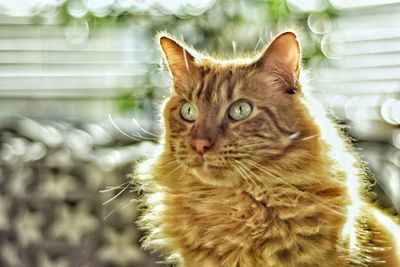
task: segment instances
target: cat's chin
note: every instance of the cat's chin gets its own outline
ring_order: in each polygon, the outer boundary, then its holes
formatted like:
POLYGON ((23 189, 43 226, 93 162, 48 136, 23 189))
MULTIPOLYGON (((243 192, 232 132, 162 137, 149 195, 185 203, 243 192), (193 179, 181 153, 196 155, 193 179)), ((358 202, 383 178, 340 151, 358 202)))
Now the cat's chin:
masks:
POLYGON ((224 187, 232 187, 236 185, 238 181, 235 180, 230 174, 229 169, 225 168, 211 166, 205 163, 201 166, 192 168, 191 169, 192 174, 203 183, 213 186, 224 187))

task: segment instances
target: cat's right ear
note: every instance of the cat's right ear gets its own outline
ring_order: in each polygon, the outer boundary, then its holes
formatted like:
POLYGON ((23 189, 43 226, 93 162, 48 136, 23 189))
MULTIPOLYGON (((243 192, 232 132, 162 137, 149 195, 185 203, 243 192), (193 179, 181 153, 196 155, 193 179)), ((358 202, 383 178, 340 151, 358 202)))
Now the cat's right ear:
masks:
POLYGON ((162 34, 158 36, 159 42, 171 73, 175 84, 183 80, 189 76, 193 72, 195 68, 194 64, 195 60, 194 56, 182 45, 167 35, 162 34))
POLYGON ((286 68, 290 74, 298 78, 301 58, 300 43, 299 45, 298 37, 296 33, 292 31, 286 31, 277 36, 270 44, 261 55, 261 56, 258 60, 257 64, 263 68, 261 69, 268 70, 273 69, 274 66, 282 69, 282 67, 286 68))

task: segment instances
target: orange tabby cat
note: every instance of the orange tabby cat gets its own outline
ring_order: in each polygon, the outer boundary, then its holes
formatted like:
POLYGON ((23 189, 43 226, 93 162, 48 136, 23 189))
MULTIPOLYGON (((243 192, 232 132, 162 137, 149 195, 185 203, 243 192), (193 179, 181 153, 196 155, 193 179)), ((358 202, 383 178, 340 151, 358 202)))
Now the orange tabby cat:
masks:
POLYGON ((296 34, 289 31, 281 34, 255 59, 219 60, 199 54, 177 42, 167 35, 160 35, 159 40, 173 79, 173 90, 163 106, 164 131, 158 153, 152 158, 140 164, 135 179, 145 194, 142 200, 143 213, 139 224, 147 232, 144 247, 165 253, 167 262, 183 266, 204 267, 211 266, 243 267, 274 266, 400 266, 400 227, 394 220, 368 203, 366 174, 347 140, 326 117, 320 105, 313 102, 299 82, 301 53, 296 34))

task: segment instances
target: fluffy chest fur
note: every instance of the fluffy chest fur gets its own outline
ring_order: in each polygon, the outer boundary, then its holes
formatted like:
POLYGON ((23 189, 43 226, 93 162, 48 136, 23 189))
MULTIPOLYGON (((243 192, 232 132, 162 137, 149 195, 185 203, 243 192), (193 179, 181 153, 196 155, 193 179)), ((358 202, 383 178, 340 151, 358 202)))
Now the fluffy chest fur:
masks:
POLYGON ((172 197, 167 206, 176 206, 170 210, 170 223, 166 219, 165 226, 168 230, 182 246, 184 253, 194 254, 190 259, 193 265, 200 264, 206 260, 213 262, 215 266, 263 266, 267 263, 271 266, 298 266, 302 262, 303 264, 310 263, 310 259, 316 260, 315 255, 320 253, 321 259, 334 251, 336 238, 334 236, 337 223, 327 222, 327 217, 333 218, 327 214, 325 210, 314 203, 304 203, 300 200, 296 203, 285 203, 274 196, 261 198, 257 200, 247 192, 234 191, 218 192, 218 195, 208 192, 203 195, 191 194, 192 198, 182 197, 172 197), (176 212, 175 208, 181 210, 181 213, 176 212))
MULTIPOLYGON (((178 259, 173 259, 186 266, 316 266, 324 259, 337 254, 336 258, 324 266, 334 266, 343 265, 344 256, 337 252, 339 233, 344 220, 343 207, 348 200, 343 195, 343 188, 336 186, 329 187, 311 184, 306 191, 295 188, 289 188, 281 184, 271 184, 267 187, 259 185, 240 184, 232 188, 217 188, 198 183, 194 177, 181 176, 183 172, 167 177, 157 176, 161 183, 153 184, 149 187, 157 190, 152 194, 157 194, 159 202, 151 207, 147 212, 149 216, 143 217, 142 223, 152 229, 147 241, 149 246, 159 245, 161 250, 167 251, 172 255, 178 255, 178 259)), ((166 168, 165 174, 171 173, 166 168)), ((151 200, 153 195, 149 194, 151 200)))

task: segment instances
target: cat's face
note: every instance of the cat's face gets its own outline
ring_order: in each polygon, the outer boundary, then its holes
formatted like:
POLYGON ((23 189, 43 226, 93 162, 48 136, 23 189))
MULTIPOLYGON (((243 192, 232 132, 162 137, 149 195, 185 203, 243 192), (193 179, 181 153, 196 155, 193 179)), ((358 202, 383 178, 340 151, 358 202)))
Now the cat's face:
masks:
POLYGON ((167 146, 172 156, 190 172, 204 182, 215 185, 233 185, 242 180, 247 180, 250 172, 278 159, 296 148, 298 137, 311 134, 301 102, 301 93, 297 79, 300 54, 294 33, 286 33, 277 38, 257 61, 241 62, 221 62, 195 59, 189 52, 170 39, 162 37, 160 41, 168 62, 174 81, 174 91, 165 106, 164 113, 167 146))

